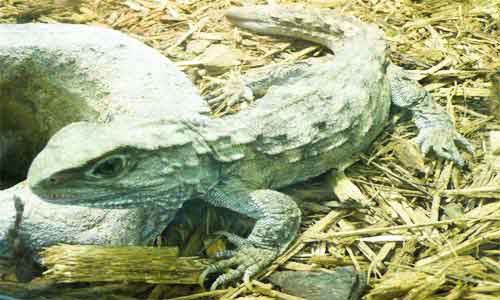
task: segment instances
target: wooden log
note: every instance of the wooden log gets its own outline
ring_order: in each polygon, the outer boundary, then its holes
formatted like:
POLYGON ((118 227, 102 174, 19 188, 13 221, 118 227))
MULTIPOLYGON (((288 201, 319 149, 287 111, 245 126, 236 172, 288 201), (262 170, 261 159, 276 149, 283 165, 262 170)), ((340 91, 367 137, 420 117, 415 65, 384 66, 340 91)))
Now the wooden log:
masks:
POLYGON ((209 260, 196 257, 178 257, 178 249, 174 247, 156 247, 122 246, 116 247, 104 246, 58 245, 47 248, 41 254, 43 264, 48 270, 43 274, 44 278, 60 283, 83 282, 142 282, 158 284, 197 284, 199 275, 210 263, 209 260))

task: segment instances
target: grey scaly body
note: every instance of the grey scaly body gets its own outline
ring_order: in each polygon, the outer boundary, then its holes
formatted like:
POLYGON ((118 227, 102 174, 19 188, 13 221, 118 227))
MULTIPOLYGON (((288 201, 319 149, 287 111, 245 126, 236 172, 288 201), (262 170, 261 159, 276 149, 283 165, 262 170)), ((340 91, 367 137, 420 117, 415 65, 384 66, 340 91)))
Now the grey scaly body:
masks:
POLYGON ((202 277, 228 267, 238 267, 218 277, 211 288, 242 276, 246 281, 282 253, 295 237, 300 223, 300 212, 293 200, 275 189, 311 178, 333 168, 342 169, 351 163, 354 157, 367 148, 383 129, 389 115, 391 104, 411 109, 421 130, 417 139, 425 152, 432 148, 438 155, 463 163, 455 144, 455 140, 470 148, 467 141, 456 132, 449 117, 419 85, 404 77, 403 71, 390 64, 383 35, 375 26, 364 24, 354 18, 337 16, 333 13, 321 11, 305 11, 264 6, 229 10, 227 17, 236 24, 254 31, 303 38, 324 44, 334 50, 336 56, 308 60, 297 64, 275 66, 240 80, 230 81, 216 101, 228 98, 238 101, 250 95, 262 97, 243 112, 222 119, 196 118, 169 118, 153 120, 117 120, 108 124, 78 123, 68 126, 55 135, 31 166, 28 178, 32 190, 46 200, 55 203, 112 208, 138 206, 176 210, 188 199, 200 197, 217 206, 225 207, 254 218, 256 223, 252 232, 246 240, 229 233, 223 233, 239 247, 231 258, 219 262, 205 271, 202 277), (315 26, 304 21, 313 17, 315 26))

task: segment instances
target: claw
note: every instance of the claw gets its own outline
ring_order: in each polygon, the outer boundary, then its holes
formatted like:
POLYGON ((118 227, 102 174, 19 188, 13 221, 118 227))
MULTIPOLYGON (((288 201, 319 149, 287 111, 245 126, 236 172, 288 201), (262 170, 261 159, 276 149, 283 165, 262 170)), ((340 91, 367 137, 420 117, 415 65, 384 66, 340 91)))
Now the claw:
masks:
POLYGON ((236 254, 231 258, 217 262, 210 266, 201 273, 199 280, 200 286, 204 287, 204 282, 208 275, 215 273, 223 273, 224 270, 237 265, 239 266, 235 269, 229 269, 226 273, 219 276, 210 287, 211 291, 215 289, 219 286, 238 279, 238 278, 243 277, 245 284, 250 284, 250 278, 266 267, 268 265, 278 256, 279 250, 268 249, 264 248, 258 248, 249 244, 249 242, 245 242, 245 244, 232 254, 236 254))
POLYGON ((220 79, 215 79, 209 83, 204 89, 205 90, 213 90, 220 86, 224 81, 220 79))
POLYGON ((458 166, 463 167, 465 166, 465 161, 460 155, 456 157, 453 157, 452 161, 456 163, 458 166))
POLYGON ((212 98, 206 101, 211 105, 221 104, 222 103, 224 99, 224 95, 219 95, 219 96, 212 98))
POLYGON ((225 283, 225 280, 223 279, 223 275, 222 275, 218 277, 210 287, 210 291, 213 291, 217 289, 217 287, 225 283))
POLYGON ((453 160, 453 159, 452 155, 447 152, 446 152, 444 148, 438 145, 436 145, 433 147, 432 148, 436 155, 442 158, 449 160, 453 160))
POLYGON ((246 265, 242 264, 243 265, 238 266, 238 268, 234 270, 230 270, 226 273, 218 277, 211 286, 209 290, 215 290, 218 286, 223 285, 234 280, 238 279, 245 271, 246 265))
POLYGON ((472 144, 463 136, 459 134, 458 134, 456 139, 466 150, 468 152, 472 154, 474 153, 474 148, 472 144))
POLYGON ((454 162, 460 166, 464 166, 464 162, 457 150, 455 147, 454 151, 452 147, 452 149, 445 149, 441 147, 436 147, 432 149, 434 150, 434 152, 440 157, 454 162))
MULTIPOLYGON (((250 278, 258 273, 261 268, 260 264, 256 264, 251 266, 244 272, 243 279, 244 283, 247 285, 251 284, 250 283, 250 278)), ((266 265, 267 267, 267 264, 266 265)))
POLYGON ((250 101, 254 100, 254 97, 252 89, 245 85, 245 83, 238 75, 234 75, 223 84, 221 88, 216 89, 208 94, 205 98, 208 103, 212 106, 226 106, 228 110, 235 104, 241 103, 246 101, 250 101))
POLYGON ((439 157, 452 161, 461 167, 465 166, 465 161, 457 148, 457 144, 462 145, 467 151, 472 153, 474 149, 467 139, 458 133, 452 128, 423 128, 416 138, 414 138, 414 142, 420 146, 422 153, 427 154, 431 149, 439 157))
POLYGON ((221 96, 223 93, 222 89, 218 88, 219 89, 215 89, 206 96, 213 97, 221 96))
POLYGON ((198 285, 202 287, 203 288, 205 288, 205 281, 207 278, 207 276, 215 272, 209 270, 211 266, 211 265, 206 268, 203 272, 202 271, 199 278, 198 276, 198 285))
POLYGON ((448 148, 448 151, 452 158, 450 159, 452 160, 457 164, 462 167, 464 166, 465 162, 463 158, 459 152, 458 148, 454 145, 453 144, 449 150, 448 148))
POLYGON ((413 142, 414 142, 419 146, 421 147, 425 139, 423 135, 421 134, 420 133, 417 137, 413 138, 413 142))
POLYGON ((218 272, 218 270, 216 266, 214 265, 209 265, 200 275, 198 279, 198 283, 203 289, 204 287, 204 283, 208 275, 218 272))
POLYGON ((210 265, 200 274, 199 281, 200 286, 204 287, 204 283, 208 275, 216 273, 223 273, 225 269, 235 265, 238 264, 238 259, 235 257, 228 259, 216 262, 216 263, 210 265))
POLYGON ((425 156, 426 155, 429 153, 429 152, 432 146, 430 142, 426 140, 424 140, 421 144, 421 150, 425 156))

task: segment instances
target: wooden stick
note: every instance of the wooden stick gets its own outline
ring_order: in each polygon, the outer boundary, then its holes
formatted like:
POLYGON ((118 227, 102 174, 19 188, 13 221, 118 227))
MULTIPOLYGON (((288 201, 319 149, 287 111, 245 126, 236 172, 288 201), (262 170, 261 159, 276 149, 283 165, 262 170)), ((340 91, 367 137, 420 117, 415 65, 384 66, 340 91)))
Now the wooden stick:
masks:
POLYGON ((199 275, 209 264, 209 260, 195 257, 178 257, 178 248, 168 247, 147 247, 131 246, 109 247, 103 246, 60 245, 47 248, 41 253, 43 265, 49 269, 44 274, 44 278, 59 282, 69 283, 74 282, 117 282, 121 281, 172 284, 197 284, 199 275))

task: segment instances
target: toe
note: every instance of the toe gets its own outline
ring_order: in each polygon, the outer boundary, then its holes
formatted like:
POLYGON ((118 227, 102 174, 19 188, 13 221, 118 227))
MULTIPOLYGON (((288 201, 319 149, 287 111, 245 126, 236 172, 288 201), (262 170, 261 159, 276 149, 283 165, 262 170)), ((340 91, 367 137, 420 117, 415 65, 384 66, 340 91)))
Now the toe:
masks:
POLYGON ((461 166, 463 166, 464 162, 459 153, 457 148, 453 145, 449 145, 449 147, 447 148, 440 146, 434 146, 433 149, 437 156, 445 159, 453 161, 457 164, 461 166))
POLYGON ((278 256, 279 250, 273 249, 260 248, 252 246, 242 246, 236 253, 234 257, 216 263, 207 268, 200 276, 200 282, 202 286, 208 274, 215 273, 215 272, 222 273, 226 270, 225 274, 220 275, 211 286, 211 290, 215 289, 219 286, 238 279, 242 277, 248 285, 251 277, 255 275, 271 263, 278 256), (239 266, 235 269, 227 269, 236 265, 239 266))
POLYGON ((429 152, 432 146, 432 145, 428 140, 424 140, 421 144, 421 150, 424 155, 427 155, 429 152))
POLYGON ((243 279, 244 283, 248 285, 250 282, 250 278, 251 278, 258 273, 261 268, 262 270, 262 268, 259 264, 255 264, 251 266, 244 272, 243 279))
POLYGON ((424 142, 425 138, 423 134, 421 134, 417 135, 414 139, 413 137, 412 141, 415 142, 418 146, 422 146, 423 142, 424 142))
POLYGON ((253 91, 250 88, 246 87, 245 86, 244 92, 242 96, 246 101, 253 101, 254 99, 253 91))
POLYGON ((457 147, 453 144, 452 144, 449 149, 448 151, 451 156, 451 160, 452 160, 457 164, 460 166, 464 166, 464 160, 459 151, 457 147))
POLYGON ((212 285, 211 284, 210 290, 215 290, 219 286, 223 285, 229 282, 236 280, 242 276, 245 271, 247 267, 246 265, 240 265, 237 269, 233 270, 230 270, 224 274, 223 274, 216 279, 212 285))
POLYGON ((223 102, 225 97, 223 96, 225 95, 219 95, 219 96, 212 98, 208 99, 207 101, 210 105, 214 105, 219 104, 223 102))
POLYGON ((218 273, 223 273, 225 268, 227 268, 235 265, 239 262, 237 258, 236 257, 232 257, 232 258, 220 261, 217 262, 209 266, 200 274, 198 282, 203 287, 207 277, 211 274, 218 273))
POLYGON ((201 273, 198 279, 198 284, 203 288, 204 288, 204 284, 208 275, 212 274, 217 272, 218 270, 214 265, 210 265, 201 273))
POLYGON ((453 158, 450 153, 446 152, 445 148, 441 147, 443 146, 435 145, 436 146, 432 147, 433 150, 438 157, 450 160, 454 159, 453 158))
POLYGON ((456 139, 460 145, 462 145, 466 150, 468 152, 472 154, 474 152, 474 148, 470 142, 463 136, 459 134, 458 135, 456 139))
POLYGON ((227 101, 227 106, 230 107, 240 102, 241 102, 240 97, 237 95, 232 95, 227 101))

